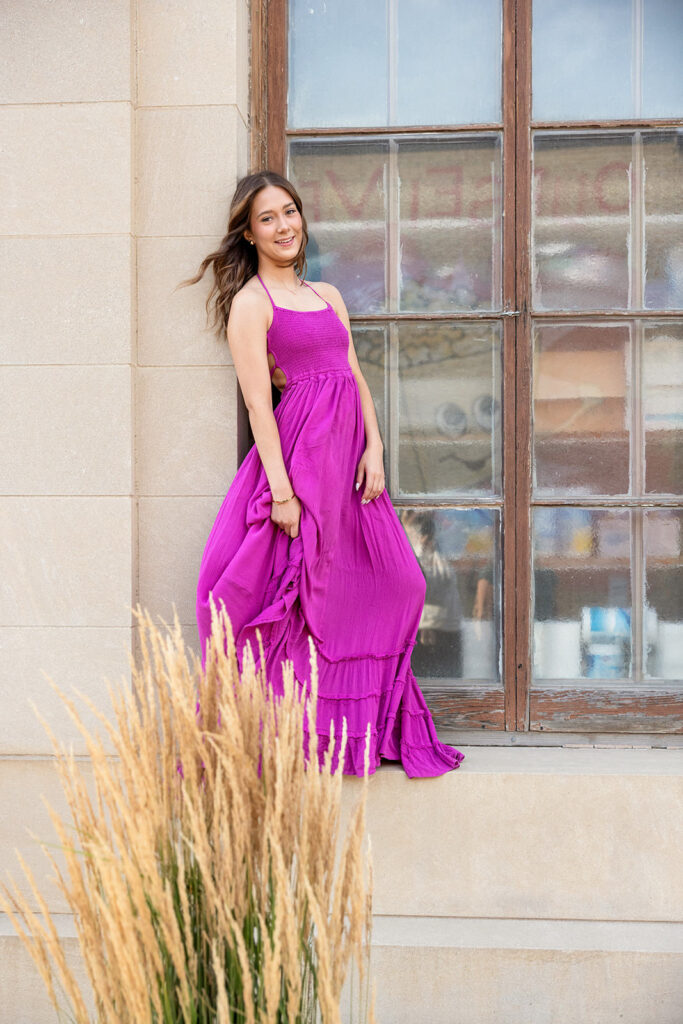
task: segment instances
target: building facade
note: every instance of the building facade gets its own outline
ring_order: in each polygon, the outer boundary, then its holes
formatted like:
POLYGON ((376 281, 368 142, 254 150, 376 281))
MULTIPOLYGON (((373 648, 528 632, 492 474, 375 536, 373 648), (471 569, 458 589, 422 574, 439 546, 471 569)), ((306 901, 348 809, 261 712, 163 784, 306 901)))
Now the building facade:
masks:
MULTIPOLYGON (((203 544, 229 483, 252 441, 227 344, 203 330, 207 284, 174 291, 223 236, 233 184, 246 172, 267 166, 289 175, 302 195, 309 228, 308 278, 337 284, 350 311, 355 347, 374 396, 385 447, 388 488, 425 573, 429 590, 413 663, 442 736, 468 753, 460 770, 437 780, 411 780, 387 766, 372 781, 368 808, 375 863, 375 965, 381 1023, 675 1024, 681 1016, 680 752, 683 615, 681 584, 683 329, 682 87, 678 64, 683 17, 680 0, 480 0, 346 0, 30 1, 5 4, 2 40, 2 390, 5 406, 2 458, 2 728, 0 732, 0 874, 18 877, 17 846, 40 877, 75 958, 74 927, 27 827, 50 840, 53 832, 41 797, 63 809, 48 742, 30 701, 81 757, 84 746, 44 676, 107 704, 104 680, 127 679, 137 602, 170 622, 176 609, 188 645, 197 646, 193 598, 203 544)), ((0 1021, 29 1024, 52 1020, 39 983, 7 921, 0 916, 0 1021)))

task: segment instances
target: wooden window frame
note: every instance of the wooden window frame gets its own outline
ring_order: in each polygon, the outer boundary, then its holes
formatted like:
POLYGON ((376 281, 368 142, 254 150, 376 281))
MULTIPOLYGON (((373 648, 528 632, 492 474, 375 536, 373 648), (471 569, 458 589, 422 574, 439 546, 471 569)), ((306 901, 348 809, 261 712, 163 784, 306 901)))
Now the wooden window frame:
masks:
MULTIPOLYGON (((469 134, 502 132, 503 198, 503 314, 450 314, 438 319, 502 320, 503 362, 502 624, 502 687, 421 684, 437 726, 443 729, 567 733, 683 734, 683 693, 679 682, 665 680, 608 687, 568 686, 531 685, 532 506, 574 504, 571 500, 532 501, 532 323, 586 319, 681 318, 680 311, 531 311, 531 150, 533 130, 624 129, 680 127, 679 119, 560 122, 532 121, 531 98, 532 0, 503 0, 502 51, 502 121, 487 124, 293 129, 286 129, 287 71, 287 0, 251 0, 251 168, 267 167, 285 174, 288 137, 399 134, 469 134)), ((392 319, 429 320, 429 315, 391 314, 392 319)), ((632 506, 635 502, 595 500, 596 505, 632 506)), ((360 313, 350 319, 365 322, 373 318, 360 313)))

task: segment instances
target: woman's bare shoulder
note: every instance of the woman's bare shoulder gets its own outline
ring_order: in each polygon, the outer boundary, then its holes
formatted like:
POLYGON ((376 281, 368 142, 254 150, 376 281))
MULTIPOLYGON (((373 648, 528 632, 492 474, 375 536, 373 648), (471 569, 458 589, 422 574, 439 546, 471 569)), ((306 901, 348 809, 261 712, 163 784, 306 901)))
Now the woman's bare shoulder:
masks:
POLYGON ((341 297, 341 294, 336 286, 328 282, 320 281, 308 281, 307 283, 316 289, 327 292, 329 294, 334 294, 341 297))
POLYGON ((269 327, 271 305, 255 277, 246 281, 235 294, 231 301, 226 330, 229 336, 236 331, 267 331, 269 327))
POLYGON ((253 307, 254 304, 263 304, 264 298, 268 306, 270 305, 267 299, 265 291, 254 275, 245 282, 234 295, 232 301, 233 303, 237 302, 241 306, 248 308, 253 307))
POLYGON ((330 283, 322 281, 308 283, 326 300, 329 301, 338 312, 345 307, 343 298, 341 293, 337 287, 330 283))
POLYGON ((231 301, 230 312, 235 314, 235 319, 250 318, 254 316, 261 318, 267 315, 270 309, 270 304, 264 291, 254 276, 245 282, 234 295, 231 301))

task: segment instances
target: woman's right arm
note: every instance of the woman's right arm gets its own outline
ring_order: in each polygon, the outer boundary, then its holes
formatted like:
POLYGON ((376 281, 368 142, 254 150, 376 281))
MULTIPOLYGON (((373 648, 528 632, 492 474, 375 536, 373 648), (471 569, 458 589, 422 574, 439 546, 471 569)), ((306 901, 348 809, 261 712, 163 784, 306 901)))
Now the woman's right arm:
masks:
POLYGON ((300 517, 300 503, 296 497, 281 504, 275 503, 292 495, 293 490, 284 462, 279 433, 272 406, 271 382, 268 364, 266 340, 267 320, 263 305, 255 295, 242 291, 232 300, 227 329, 227 337, 237 376, 247 409, 254 440, 269 483, 272 497, 271 519, 291 537, 297 537, 300 517))

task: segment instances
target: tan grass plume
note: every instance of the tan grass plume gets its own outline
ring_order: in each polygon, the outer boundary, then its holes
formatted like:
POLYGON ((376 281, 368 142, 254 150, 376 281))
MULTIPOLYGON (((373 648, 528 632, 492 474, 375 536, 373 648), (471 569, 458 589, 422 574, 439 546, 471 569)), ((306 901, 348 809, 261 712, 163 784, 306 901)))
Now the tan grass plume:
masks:
POLYGON ((162 634, 139 604, 135 610, 140 632, 139 664, 131 656, 132 688, 107 686, 114 714, 105 715, 85 696, 78 694, 102 724, 105 735, 87 730, 73 701, 51 681, 84 739, 89 757, 81 762, 68 752, 36 711, 52 741, 56 764, 72 821, 65 822, 49 807, 66 868, 60 867, 44 841, 39 840, 54 870, 54 879, 74 915, 80 953, 91 990, 82 992, 63 950, 44 897, 24 859, 18 855, 33 897, 32 901, 15 883, 0 886, 0 902, 37 967, 54 1008, 78 1024, 342 1024, 342 991, 352 978, 359 997, 346 1005, 354 1021, 375 1024, 370 994, 369 958, 372 911, 370 852, 364 847, 368 757, 361 794, 342 837, 340 819, 345 733, 332 741, 318 770, 316 721, 317 667, 314 644, 310 641, 311 683, 307 689, 295 678, 291 662, 283 663, 284 694, 275 698, 262 667, 257 672, 251 647, 246 647, 240 674, 230 619, 212 603, 212 627, 204 672, 196 655, 185 648, 178 619, 162 634), (305 730, 309 733, 309 763, 304 756, 305 730))

